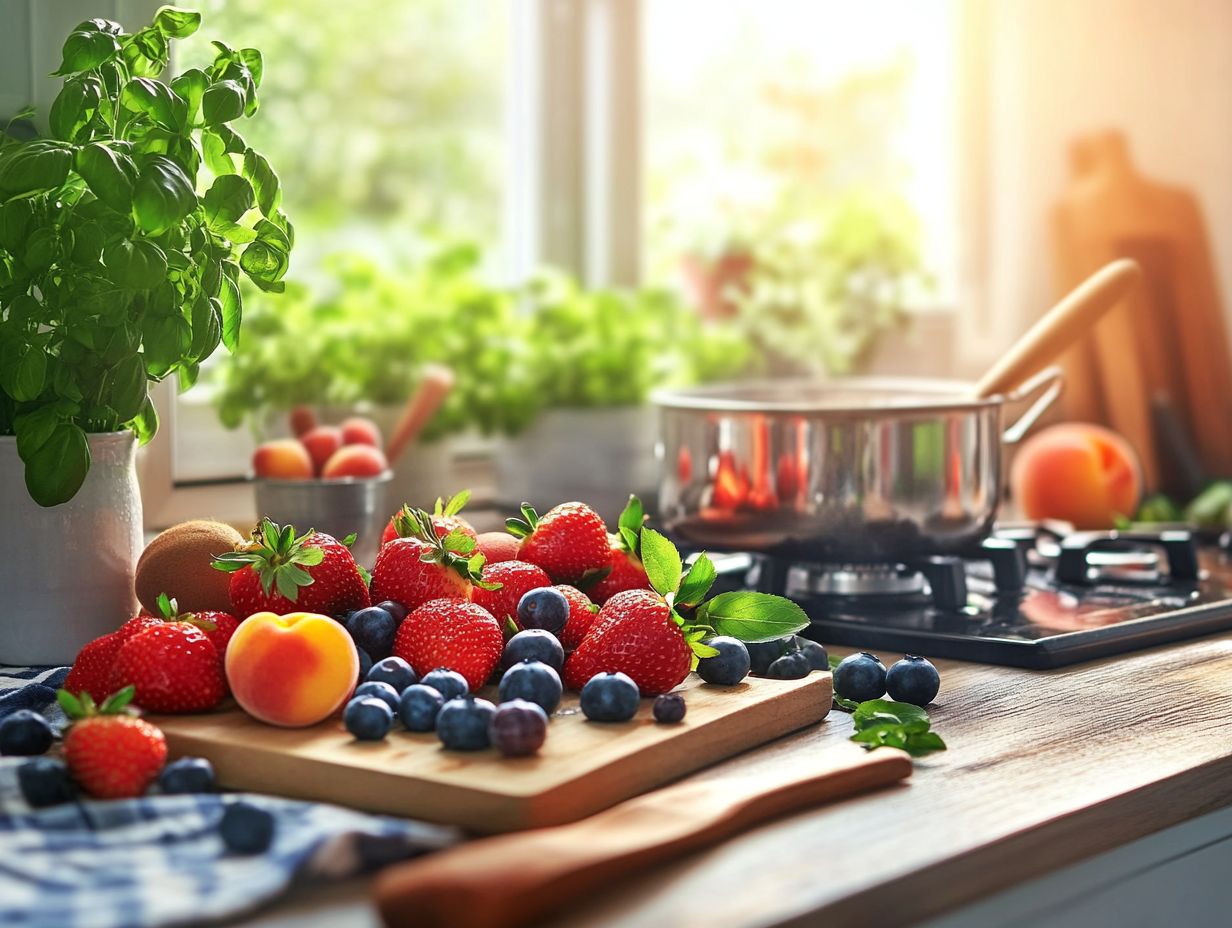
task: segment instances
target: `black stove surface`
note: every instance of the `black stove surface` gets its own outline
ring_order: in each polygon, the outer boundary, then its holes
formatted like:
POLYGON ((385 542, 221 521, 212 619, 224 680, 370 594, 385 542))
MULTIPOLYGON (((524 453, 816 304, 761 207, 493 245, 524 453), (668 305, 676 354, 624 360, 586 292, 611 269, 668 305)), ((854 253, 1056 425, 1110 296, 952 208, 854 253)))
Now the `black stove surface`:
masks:
POLYGON ((789 596, 803 606, 812 623, 804 634, 823 643, 1033 668, 1051 668, 1232 628, 1232 562, 1220 547, 1200 546, 1186 531, 1076 533, 1050 526, 1002 527, 970 557, 936 557, 909 564, 824 566, 782 563, 750 555, 714 555, 723 589, 756 588, 789 596))

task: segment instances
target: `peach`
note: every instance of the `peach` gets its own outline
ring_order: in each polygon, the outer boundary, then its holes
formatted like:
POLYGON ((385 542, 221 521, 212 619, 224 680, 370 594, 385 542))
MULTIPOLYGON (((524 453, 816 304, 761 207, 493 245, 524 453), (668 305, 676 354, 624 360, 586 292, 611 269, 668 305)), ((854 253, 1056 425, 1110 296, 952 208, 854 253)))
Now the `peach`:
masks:
POLYGON ((302 434, 299 439, 308 452, 313 464, 315 474, 321 474, 328 459, 343 446, 342 434, 339 428, 331 426, 318 426, 302 434))
POLYGON ((247 617, 236 629, 226 651, 225 670, 228 683, 237 702, 244 711, 263 722, 284 727, 302 727, 312 725, 329 717, 342 707, 355 687, 359 671, 359 660, 356 648, 348 633, 340 623, 324 615, 302 612, 280 615, 270 612, 258 612, 247 617))
POLYGON ((520 539, 505 532, 496 531, 482 533, 477 536, 477 552, 484 554, 488 563, 497 563, 517 559, 520 543, 520 539))
POLYGON ((1028 519, 1059 519, 1073 523, 1077 529, 1104 529, 1113 527, 1119 517, 1133 518, 1142 489, 1141 470, 1134 450, 1119 434, 1101 426, 1083 423, 1069 423, 1049 427, 1027 440, 1016 454, 1011 473, 1011 490, 1023 514, 1028 519))
POLYGON ((313 463, 308 451, 299 441, 292 439, 280 439, 266 442, 257 447, 252 457, 252 467, 257 477, 285 479, 309 479, 314 475, 313 463))
POLYGON ((321 472, 321 476, 326 478, 365 477, 376 477, 388 470, 387 460, 380 449, 369 445, 357 444, 343 446, 328 459, 321 472))
POLYGON ((289 417, 290 426, 293 434, 298 437, 302 436, 317 426, 317 420, 314 412, 310 407, 303 405, 298 405, 291 410, 289 417))
POLYGON ((360 417, 353 417, 344 421, 341 426, 343 440, 343 444, 359 444, 368 445, 379 448, 382 444, 382 437, 379 429, 374 422, 366 418, 360 417))

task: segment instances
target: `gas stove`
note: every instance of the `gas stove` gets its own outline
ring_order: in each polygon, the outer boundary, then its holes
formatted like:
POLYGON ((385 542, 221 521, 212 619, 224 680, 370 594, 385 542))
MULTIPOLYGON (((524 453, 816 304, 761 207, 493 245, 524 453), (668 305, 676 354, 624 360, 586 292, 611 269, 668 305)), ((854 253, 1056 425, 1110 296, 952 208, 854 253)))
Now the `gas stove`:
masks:
POLYGON ((805 634, 823 643, 1033 668, 1051 668, 1232 628, 1232 563, 1223 546, 1202 545, 1186 530, 1103 532, 1078 532, 1063 523, 1003 524, 967 556, 933 556, 902 563, 858 564, 789 563, 756 555, 712 554, 721 575, 715 591, 748 588, 785 595, 801 604, 812 621, 805 634))

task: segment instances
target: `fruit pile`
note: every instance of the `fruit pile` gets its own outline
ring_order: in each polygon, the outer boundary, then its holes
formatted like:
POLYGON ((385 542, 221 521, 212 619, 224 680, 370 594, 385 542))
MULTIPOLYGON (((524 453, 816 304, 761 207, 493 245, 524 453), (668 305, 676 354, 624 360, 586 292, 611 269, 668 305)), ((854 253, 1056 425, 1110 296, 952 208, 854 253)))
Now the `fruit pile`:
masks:
POLYGON ((295 437, 266 441, 257 447, 252 458, 252 468, 256 477, 295 480, 317 477, 326 479, 365 478, 380 476, 389 468, 380 431, 372 421, 361 417, 353 417, 336 426, 318 424, 313 412, 306 407, 299 407, 291 413, 291 424, 295 437))

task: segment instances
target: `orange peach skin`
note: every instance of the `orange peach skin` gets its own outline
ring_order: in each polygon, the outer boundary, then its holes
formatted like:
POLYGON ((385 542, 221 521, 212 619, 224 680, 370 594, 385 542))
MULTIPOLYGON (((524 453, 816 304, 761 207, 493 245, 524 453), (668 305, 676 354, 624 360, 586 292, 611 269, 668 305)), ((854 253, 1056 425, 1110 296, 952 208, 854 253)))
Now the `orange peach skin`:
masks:
POLYGON ((1113 527, 1118 517, 1132 518, 1136 511, 1142 488, 1141 472, 1135 452, 1121 436, 1101 426, 1081 423, 1068 423, 1047 428, 1026 441, 1016 455, 1011 473, 1011 490, 1023 514, 1028 519, 1059 519, 1073 523, 1077 529, 1104 529, 1113 527))
POLYGON ((332 455, 324 465, 321 474, 323 478, 337 478, 354 477, 359 478, 380 476, 388 467, 387 460, 380 449, 368 445, 356 444, 343 446, 332 455))
POLYGON ((312 477, 314 473, 313 464, 308 451, 297 439, 281 439, 263 443, 254 450, 252 461, 253 470, 257 477, 287 479, 307 479, 312 477))
POLYGON ((359 670, 358 654, 350 637, 341 624, 324 615, 300 612, 280 616, 270 612, 259 612, 250 616, 239 625, 228 646, 225 661, 226 677, 234 697, 244 711, 263 722, 284 727, 302 727, 312 725, 331 716, 346 702, 355 687, 359 670))

